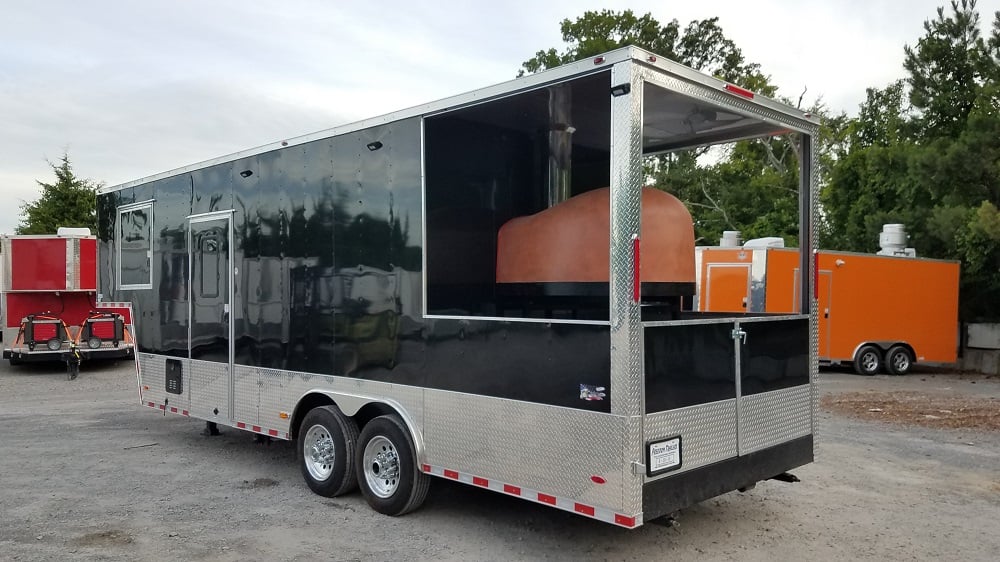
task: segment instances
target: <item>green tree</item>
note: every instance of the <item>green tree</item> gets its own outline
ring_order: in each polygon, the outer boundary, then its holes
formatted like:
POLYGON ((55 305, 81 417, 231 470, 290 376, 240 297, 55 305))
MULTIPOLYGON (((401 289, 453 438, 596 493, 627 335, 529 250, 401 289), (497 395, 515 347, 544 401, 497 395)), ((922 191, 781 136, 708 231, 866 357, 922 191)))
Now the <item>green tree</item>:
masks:
POLYGON ((83 227, 90 228, 92 232, 96 232, 97 223, 96 212, 96 190, 103 185, 87 179, 78 178, 73 172, 68 154, 64 153, 59 164, 48 162, 56 176, 54 184, 37 181, 42 191, 41 196, 35 201, 21 203, 21 220, 16 230, 17 234, 55 234, 59 227, 83 227))
POLYGON ((559 24, 566 47, 560 52, 553 48, 538 51, 535 56, 524 62, 518 74, 533 73, 630 45, 634 45, 765 95, 773 95, 774 89, 758 64, 746 61, 741 51, 734 42, 726 37, 716 18, 691 21, 684 29, 675 18, 663 26, 648 13, 638 17, 630 10, 619 11, 603 10, 586 12, 575 20, 565 19, 559 24))
MULTIPOLYGON (((652 185, 673 193, 686 204, 694 219, 696 240, 702 244, 716 243, 723 230, 741 230, 745 237, 782 236, 790 246, 798 242, 798 147, 794 138, 784 136, 736 143, 723 149, 716 149, 706 158, 704 149, 677 152, 652 158, 645 163, 652 185)), ((758 64, 747 61, 735 43, 725 35, 716 18, 692 21, 684 27, 675 19, 663 25, 649 14, 638 16, 629 10, 620 11, 587 11, 575 20, 565 19, 560 23, 564 49, 551 48, 539 51, 522 65, 519 74, 536 72, 631 44, 767 96, 775 96, 776 90, 758 64)), ((832 158, 826 144, 820 146, 820 169, 826 171, 832 158)), ((823 130, 842 136, 846 115, 832 120, 833 127, 823 130)), ((818 102, 812 109, 814 113, 826 113, 818 102)), ((828 146, 839 146, 840 140, 828 146)))
POLYGON ((949 11, 938 9, 935 18, 924 23, 924 34, 914 47, 904 47, 907 78, 882 89, 870 89, 857 118, 849 122, 847 145, 833 165, 830 183, 823 192, 824 215, 823 246, 842 250, 875 251, 881 224, 892 222, 906 223, 912 246, 924 257, 962 260, 960 313, 963 320, 1000 320, 1000 231, 997 210, 1000 205, 1000 49, 1000 12, 996 15, 990 37, 982 39, 974 0, 951 1, 949 11))
POLYGON ((986 47, 979 30, 979 15, 976 9, 976 0, 951 0, 951 13, 946 15, 944 7, 937 8, 937 19, 925 21, 925 34, 914 47, 905 46, 904 68, 909 72, 910 102, 920 113, 915 119, 927 136, 941 136, 956 137, 964 127, 965 121, 975 102, 977 88, 981 86, 984 78, 986 47))

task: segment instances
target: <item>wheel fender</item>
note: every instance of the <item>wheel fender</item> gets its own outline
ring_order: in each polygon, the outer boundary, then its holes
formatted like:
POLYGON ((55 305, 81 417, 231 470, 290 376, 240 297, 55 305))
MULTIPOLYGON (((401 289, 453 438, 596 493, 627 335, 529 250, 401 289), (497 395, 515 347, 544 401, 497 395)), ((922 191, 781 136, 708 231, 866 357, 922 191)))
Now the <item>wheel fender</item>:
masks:
POLYGON ((395 400, 361 394, 333 391, 326 389, 313 389, 303 394, 297 402, 294 416, 298 416, 301 405, 306 397, 318 394, 328 397, 341 411, 345 416, 354 417, 361 409, 370 404, 381 404, 392 410, 403 422, 410 434, 413 443, 418 464, 424 464, 426 459, 424 444, 421 431, 406 408, 395 400))
POLYGON ((875 341, 863 341, 857 344, 853 350, 851 356, 851 360, 857 357, 859 351, 863 346, 871 345, 879 348, 883 355, 884 355, 893 344, 898 343, 906 343, 904 342, 897 342, 879 340, 875 341))

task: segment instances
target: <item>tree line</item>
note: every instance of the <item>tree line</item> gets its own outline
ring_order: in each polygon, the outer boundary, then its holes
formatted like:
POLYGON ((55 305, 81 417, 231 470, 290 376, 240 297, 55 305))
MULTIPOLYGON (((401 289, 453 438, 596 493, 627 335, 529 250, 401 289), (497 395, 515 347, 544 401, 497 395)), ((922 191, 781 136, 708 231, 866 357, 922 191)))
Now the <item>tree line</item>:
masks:
MULTIPOLYGON (((821 193, 820 248, 864 252, 877 252, 880 228, 887 223, 904 223, 920 256, 961 261, 960 315, 963 321, 994 321, 1000 319, 1000 46, 1000 12, 994 14, 991 30, 985 37, 975 0, 953 0, 924 22, 923 33, 912 45, 903 45, 904 61, 902 76, 892 84, 870 86, 856 116, 831 111, 819 99, 803 108, 804 93, 793 99, 780 95, 760 65, 747 60, 737 45, 725 35, 716 18, 693 21, 682 27, 676 19, 662 25, 649 14, 638 16, 630 11, 588 11, 578 18, 561 21, 563 48, 542 50, 523 63, 519 73, 534 72, 628 45, 636 45, 760 94, 776 98, 822 117, 817 154, 821 193)), ((653 158, 646 165, 653 184, 678 196, 692 212, 698 244, 715 245, 724 230, 740 230, 746 238, 782 236, 790 247, 798 244, 798 149, 793 138, 778 137, 734 143, 720 156, 705 160, 696 149, 653 158)))

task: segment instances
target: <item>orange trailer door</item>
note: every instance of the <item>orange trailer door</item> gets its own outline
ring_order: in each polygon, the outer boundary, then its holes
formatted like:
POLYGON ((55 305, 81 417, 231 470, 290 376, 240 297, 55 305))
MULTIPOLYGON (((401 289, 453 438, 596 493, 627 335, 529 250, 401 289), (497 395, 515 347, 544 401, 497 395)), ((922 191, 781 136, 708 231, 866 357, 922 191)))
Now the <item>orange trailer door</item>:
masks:
POLYGON ((819 312, 818 331, 819 359, 830 359, 831 323, 830 318, 832 287, 832 272, 827 270, 820 270, 817 281, 818 283, 817 291, 819 312))
POLYGON ((747 312, 750 290, 750 263, 743 264, 709 263, 706 269, 706 283, 705 306, 704 310, 716 312, 747 312))

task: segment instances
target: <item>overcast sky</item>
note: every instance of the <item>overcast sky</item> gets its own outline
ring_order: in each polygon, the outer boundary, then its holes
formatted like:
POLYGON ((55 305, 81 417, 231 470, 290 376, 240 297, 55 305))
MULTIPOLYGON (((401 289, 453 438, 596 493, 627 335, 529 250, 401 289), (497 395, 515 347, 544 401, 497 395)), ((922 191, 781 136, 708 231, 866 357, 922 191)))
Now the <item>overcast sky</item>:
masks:
MULTIPOLYGON (((820 95, 830 108, 855 113, 867 86, 882 86, 902 76, 903 44, 914 44, 923 32, 922 24, 947 0, 736 0, 669 1, 509 0, 504 2, 287 0, 283 1, 190 0, 40 0, 32 2, 5 2, 0 17, 0 147, 0 232, 12 233, 19 221, 19 205, 39 197, 38 180, 50 182, 55 178, 45 160, 57 161, 66 149, 78 176, 113 185, 249 148, 413 106, 512 79, 523 61, 542 48, 563 48, 558 22, 590 10, 630 8, 638 14, 650 12, 660 23, 718 17, 725 33, 774 80, 781 94, 795 98, 807 87, 807 104, 820 95)), ((984 27, 991 23, 1000 0, 978 1, 984 27)))

